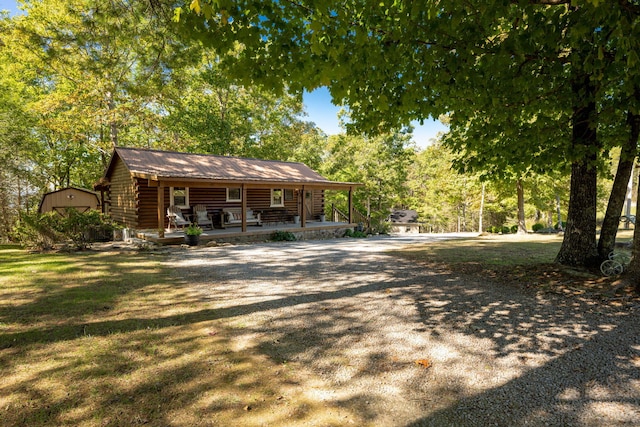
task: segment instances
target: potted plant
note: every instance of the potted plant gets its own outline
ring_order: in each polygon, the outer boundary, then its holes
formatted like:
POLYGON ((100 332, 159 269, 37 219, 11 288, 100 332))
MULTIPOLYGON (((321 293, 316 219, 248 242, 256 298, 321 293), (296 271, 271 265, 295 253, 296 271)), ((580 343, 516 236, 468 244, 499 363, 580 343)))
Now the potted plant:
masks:
POLYGON ((199 241, 199 237, 203 232, 202 228, 196 224, 192 224, 185 228, 185 242, 190 246, 194 246, 198 245, 199 241))

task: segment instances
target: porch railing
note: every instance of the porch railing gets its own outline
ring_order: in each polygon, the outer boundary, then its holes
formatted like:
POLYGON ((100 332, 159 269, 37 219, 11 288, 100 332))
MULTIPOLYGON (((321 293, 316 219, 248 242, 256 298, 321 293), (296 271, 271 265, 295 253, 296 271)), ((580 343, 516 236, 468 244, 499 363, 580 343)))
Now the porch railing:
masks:
POLYGON ((339 209, 333 204, 332 205, 332 221, 335 222, 349 222, 349 217, 343 212, 339 209))
POLYGON ((362 223, 365 230, 369 230, 370 228, 370 217, 369 217, 357 210, 357 209, 353 208, 353 219, 354 219, 356 223, 362 223))
MULTIPOLYGON (((359 211, 353 207, 352 214, 353 221, 357 223, 362 223, 366 231, 370 228, 370 218, 359 211)), ((333 222, 349 222, 349 216, 338 208, 332 203, 332 214, 333 222)))

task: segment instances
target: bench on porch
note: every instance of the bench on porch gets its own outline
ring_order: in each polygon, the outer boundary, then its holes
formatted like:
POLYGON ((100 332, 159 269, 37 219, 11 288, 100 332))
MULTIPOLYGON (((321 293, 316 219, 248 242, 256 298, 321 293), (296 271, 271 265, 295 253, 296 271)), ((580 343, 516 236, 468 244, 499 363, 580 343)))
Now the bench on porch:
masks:
POLYGON ((261 215, 262 221, 269 224, 274 224, 292 222, 293 220, 293 215, 290 215, 286 209, 282 208, 283 209, 265 209, 261 211, 261 215))
MULTIPOLYGON (((222 228, 226 228, 228 226, 242 226, 242 217, 241 208, 222 208, 221 224, 222 228)), ((254 214, 253 209, 247 209, 246 214, 246 225, 253 225, 262 226, 261 213, 254 214)))

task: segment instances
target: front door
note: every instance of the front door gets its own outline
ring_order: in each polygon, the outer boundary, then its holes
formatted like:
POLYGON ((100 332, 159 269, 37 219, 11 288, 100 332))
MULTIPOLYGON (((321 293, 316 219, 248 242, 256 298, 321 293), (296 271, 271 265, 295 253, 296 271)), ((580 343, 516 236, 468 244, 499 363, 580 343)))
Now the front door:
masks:
POLYGON ((305 200, 304 204, 306 212, 305 213, 307 219, 313 219, 314 208, 313 199, 313 190, 307 190, 305 193, 305 200))

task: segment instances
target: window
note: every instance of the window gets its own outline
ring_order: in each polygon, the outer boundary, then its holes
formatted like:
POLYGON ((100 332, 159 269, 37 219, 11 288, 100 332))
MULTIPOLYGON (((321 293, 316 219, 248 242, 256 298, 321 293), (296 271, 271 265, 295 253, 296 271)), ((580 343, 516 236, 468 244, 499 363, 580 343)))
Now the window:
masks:
POLYGON ((241 189, 239 188, 227 188, 226 191, 226 201, 229 202, 234 202, 241 201, 241 189))
POLYGON ((170 205, 177 206, 183 208, 189 208, 189 189, 185 187, 170 187, 170 205))
POLYGON ((283 191, 282 189, 272 189, 271 192, 271 207, 284 207, 283 191))
POLYGON ((284 200, 286 201, 290 201, 294 200, 294 193, 293 189, 285 189, 284 192, 284 200))

